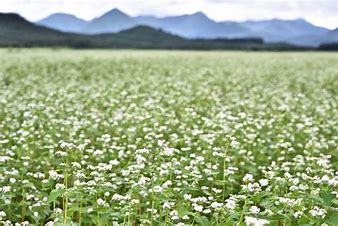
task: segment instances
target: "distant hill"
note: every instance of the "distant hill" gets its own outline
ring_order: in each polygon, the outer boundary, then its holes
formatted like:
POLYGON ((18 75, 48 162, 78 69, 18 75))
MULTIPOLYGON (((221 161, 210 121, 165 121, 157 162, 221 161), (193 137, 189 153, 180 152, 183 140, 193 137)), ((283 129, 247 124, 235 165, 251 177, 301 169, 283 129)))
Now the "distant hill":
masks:
POLYGON ((321 44, 318 48, 319 50, 330 51, 338 51, 338 42, 334 43, 329 43, 321 44))
POLYGON ((114 9, 110 11, 99 17, 94 19, 86 24, 82 30, 82 33, 89 34, 109 33, 114 32, 118 32, 126 29, 131 28, 137 25, 137 23, 135 20, 124 13, 117 9, 114 9))
POLYGON ((68 32, 81 32, 88 22, 70 14, 60 13, 55 13, 37 22, 38 25, 40 25, 58 30, 68 32))
POLYGON ((138 17, 134 18, 139 22, 137 23, 153 27, 160 28, 167 32, 191 39, 194 38, 206 38, 210 39, 219 38, 231 38, 247 36, 248 37, 249 30, 238 23, 232 22, 226 22, 218 23, 208 18, 203 12, 198 12, 190 15, 175 16, 173 17, 158 18, 152 17, 138 17))
POLYGON ((325 42, 320 45, 319 48, 321 50, 325 50, 338 51, 338 28, 336 28, 336 29, 325 34, 325 42))
POLYGON ((262 39, 256 38, 228 39, 221 38, 215 39, 188 39, 175 35, 166 33, 162 30, 144 26, 138 26, 115 33, 109 33, 94 35, 88 35, 62 32, 34 24, 27 21, 18 15, 14 14, 6 14, 0 13, 0 46, 11 47, 35 47, 54 46, 78 48, 126 48, 159 49, 199 49, 203 50, 222 49, 262 50, 300 50, 305 48, 284 44, 265 44, 262 39))
POLYGON ((324 43, 327 43, 338 42, 338 28, 337 28, 334 30, 326 33, 325 36, 324 43))
POLYGON ((255 21, 235 22, 227 21, 221 22, 217 22, 207 17, 204 13, 200 12, 188 15, 174 16, 159 18, 152 16, 140 16, 132 17, 117 9, 113 9, 103 15, 88 22, 79 21, 69 16, 64 16, 52 17, 52 21, 46 19, 38 22, 40 24, 57 30, 87 34, 95 34, 117 32, 137 26, 142 25, 148 26, 162 30, 168 33, 174 34, 186 38, 192 39, 201 38, 205 39, 226 38, 248 38, 255 37, 264 39, 265 42, 278 43, 282 42, 287 43, 304 46, 317 46, 321 43, 327 42, 331 40, 327 34, 331 31, 325 28, 316 26, 303 19, 287 20, 274 19, 270 20, 255 21))
POLYGON ((79 35, 76 35, 68 33, 64 33, 59 31, 36 25, 27 21, 23 18, 16 14, 9 13, 9 14, 0 13, 0 45, 3 46, 67 46, 80 47, 88 42, 88 39, 79 35))
POLYGON ((251 30, 251 35, 256 35, 263 38, 266 42, 287 42, 293 44, 300 45, 304 45, 315 46, 319 44, 315 41, 330 30, 320 27, 315 26, 303 19, 289 20, 271 19, 273 20, 257 21, 249 21, 242 23, 251 30))

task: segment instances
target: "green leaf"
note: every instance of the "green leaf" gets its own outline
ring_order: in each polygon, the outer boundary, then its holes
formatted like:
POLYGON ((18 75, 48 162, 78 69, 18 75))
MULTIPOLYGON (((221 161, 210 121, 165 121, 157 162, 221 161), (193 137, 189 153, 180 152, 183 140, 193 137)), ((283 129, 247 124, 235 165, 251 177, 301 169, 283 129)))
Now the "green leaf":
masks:
POLYGON ((53 202, 64 193, 64 190, 60 189, 54 189, 56 190, 52 190, 49 195, 48 200, 49 203, 53 202))
POLYGON ((210 224, 210 223, 207 217, 203 216, 196 216, 196 222, 200 224, 198 225, 205 226, 209 226, 210 224))
POLYGON ((329 216, 326 222, 327 223, 329 223, 329 225, 336 225, 338 221, 338 211, 333 211, 329 216))

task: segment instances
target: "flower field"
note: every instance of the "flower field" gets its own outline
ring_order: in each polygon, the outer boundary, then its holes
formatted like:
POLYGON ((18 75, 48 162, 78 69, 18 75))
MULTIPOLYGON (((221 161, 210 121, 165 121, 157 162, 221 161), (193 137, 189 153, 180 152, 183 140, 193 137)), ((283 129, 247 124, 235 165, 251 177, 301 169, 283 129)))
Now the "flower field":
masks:
POLYGON ((338 225, 338 110, 337 106, 338 88, 338 55, 333 53, 199 52, 159 51, 123 51, 38 49, 12 50, 0 49, 0 221, 4 225, 218 225, 338 225))

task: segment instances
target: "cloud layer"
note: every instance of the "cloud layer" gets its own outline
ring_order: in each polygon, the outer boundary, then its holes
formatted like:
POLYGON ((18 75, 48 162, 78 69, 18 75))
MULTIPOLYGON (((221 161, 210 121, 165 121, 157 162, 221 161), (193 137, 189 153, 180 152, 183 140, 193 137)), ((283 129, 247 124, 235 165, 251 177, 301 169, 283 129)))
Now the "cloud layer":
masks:
POLYGON ((198 11, 202 11, 207 14, 210 18, 220 21, 229 20, 241 21, 251 19, 256 20, 276 18, 287 19, 304 18, 317 25, 333 28, 338 27, 338 2, 335 0, 94 0, 0 0, 0 12, 15 12, 20 14, 30 20, 37 20, 56 12, 61 12, 70 13, 88 20, 98 16, 111 9, 116 7, 131 15, 155 15, 160 17, 164 16, 173 15, 189 14, 198 11))

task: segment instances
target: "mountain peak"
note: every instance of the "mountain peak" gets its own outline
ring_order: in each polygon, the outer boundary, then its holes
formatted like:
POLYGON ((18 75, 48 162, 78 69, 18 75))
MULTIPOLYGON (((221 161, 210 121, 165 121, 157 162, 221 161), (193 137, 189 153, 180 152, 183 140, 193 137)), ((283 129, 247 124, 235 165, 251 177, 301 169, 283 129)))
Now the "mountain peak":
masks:
POLYGON ((200 11, 199 11, 197 12, 196 12, 190 15, 191 16, 201 18, 205 19, 203 18, 209 19, 206 14, 200 11))
POLYGON ((125 16, 129 16, 117 8, 114 8, 104 14, 105 15, 110 15, 125 16))
POLYGON ((56 13, 52 14, 47 17, 41 20, 45 20, 49 18, 56 18, 71 19, 75 19, 84 21, 84 20, 79 18, 72 14, 57 12, 59 13, 56 13))

